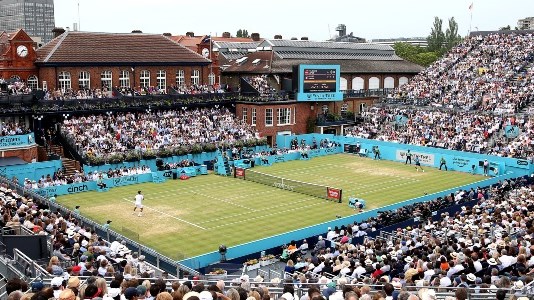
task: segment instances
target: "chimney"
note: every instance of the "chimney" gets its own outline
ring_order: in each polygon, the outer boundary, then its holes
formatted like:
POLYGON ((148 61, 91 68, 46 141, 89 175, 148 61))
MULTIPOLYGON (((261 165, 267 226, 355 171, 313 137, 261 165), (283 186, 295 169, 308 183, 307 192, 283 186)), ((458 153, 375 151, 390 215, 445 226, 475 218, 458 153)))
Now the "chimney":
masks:
POLYGON ((275 34, 274 39, 278 39, 281 40, 282 39, 282 35, 278 35, 280 34, 276 35, 275 34))
POLYGON ((194 37, 194 32, 186 32, 186 36, 189 37, 194 37))
POLYGON ((132 30, 131 34, 132 33, 144 33, 140 30, 132 30))
POLYGON ((65 31, 64 29, 60 27, 57 27, 52 30, 52 31, 54 34, 54 38, 55 38, 64 33, 65 31))
POLYGON ((223 38, 231 38, 231 36, 230 32, 223 32, 222 35, 223 38))
POLYGON ((73 23, 73 31, 78 31, 78 24, 77 23, 73 23))
POLYGON ((170 37, 173 35, 170 33, 163 33, 163 36, 170 37))
POLYGON ((258 33, 252 33, 251 35, 251 39, 254 41, 260 41, 260 34, 258 33))
POLYGON ((291 40, 298 40, 298 38, 296 37, 292 37, 291 40))
POLYGON ((308 40, 308 37, 301 37, 301 40, 306 41, 308 40))
POLYGON ((66 31, 69 32, 70 31, 70 27, 66 27, 66 31))

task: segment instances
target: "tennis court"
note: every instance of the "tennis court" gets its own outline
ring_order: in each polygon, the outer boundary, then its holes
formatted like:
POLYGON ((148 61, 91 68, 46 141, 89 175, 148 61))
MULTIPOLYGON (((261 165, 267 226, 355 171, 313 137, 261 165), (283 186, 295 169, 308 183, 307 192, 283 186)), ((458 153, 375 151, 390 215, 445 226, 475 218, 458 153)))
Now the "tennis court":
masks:
POLYGON ((369 208, 377 207, 481 180, 484 177, 454 172, 444 172, 434 169, 427 169, 425 173, 415 171, 415 167, 388 161, 376 161, 347 154, 340 154, 315 158, 308 161, 295 161, 276 164, 270 167, 257 167, 253 170, 290 179, 330 186, 343 189, 343 204, 244 180, 214 175, 198 176, 185 181, 173 180, 158 184, 150 183, 115 188, 103 193, 89 192, 59 197, 58 202, 70 208, 80 204, 80 213, 102 224, 107 220, 112 220, 111 229, 140 242, 173 259, 181 259, 217 250, 220 244, 232 246, 334 219, 338 216, 349 216, 356 212, 347 206, 347 198, 352 195, 365 199, 369 208), (139 189, 145 196, 145 210, 142 218, 133 213, 134 197, 139 189))

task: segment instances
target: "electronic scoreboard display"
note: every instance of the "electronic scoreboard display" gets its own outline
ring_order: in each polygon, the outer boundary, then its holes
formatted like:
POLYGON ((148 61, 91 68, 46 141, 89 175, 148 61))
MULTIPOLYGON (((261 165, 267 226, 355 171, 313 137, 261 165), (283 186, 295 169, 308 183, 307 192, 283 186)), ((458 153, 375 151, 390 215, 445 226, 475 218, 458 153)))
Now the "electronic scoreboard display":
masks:
POLYGON ((336 79, 337 75, 337 69, 304 69, 303 88, 303 93, 310 93, 325 92, 329 93, 332 92, 336 92, 336 88, 337 83, 336 79))
POLYGON ((294 67, 293 77, 294 75, 294 83, 297 87, 296 96, 297 101, 343 101, 343 94, 339 91, 340 83, 340 65, 299 65, 294 67))

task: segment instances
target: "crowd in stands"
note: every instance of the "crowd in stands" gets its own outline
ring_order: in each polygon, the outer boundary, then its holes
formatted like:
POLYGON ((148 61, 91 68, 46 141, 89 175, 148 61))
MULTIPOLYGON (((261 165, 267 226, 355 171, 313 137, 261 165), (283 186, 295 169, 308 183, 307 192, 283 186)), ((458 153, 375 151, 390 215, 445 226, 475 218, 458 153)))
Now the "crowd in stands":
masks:
POLYGON ((74 140, 76 144, 87 156, 102 157, 131 150, 141 152, 166 148, 171 149, 182 146, 189 146, 208 143, 214 144, 221 143, 233 143, 237 141, 245 141, 256 137, 255 130, 246 124, 237 121, 233 114, 225 108, 204 108, 192 110, 175 110, 141 113, 119 113, 115 115, 95 115, 84 117, 77 117, 64 121, 62 132, 74 140))
POLYGON ((442 148, 454 150, 475 152, 507 157, 534 159, 533 131, 531 127, 532 122, 526 116, 520 117, 514 116, 508 117, 496 114, 475 114, 471 112, 450 110, 421 108, 380 108, 376 107, 362 113, 364 122, 345 129, 345 135, 355 137, 373 139, 399 143, 442 148), (507 125, 520 127, 520 134, 516 137, 508 137, 504 131, 507 125))
POLYGON ((534 60, 534 36, 531 32, 524 34, 491 34, 484 36, 472 36, 467 38, 458 46, 452 49, 444 58, 439 60, 394 92, 393 97, 398 98, 418 99, 423 98, 432 100, 433 105, 459 108, 464 110, 476 109, 501 113, 511 113, 515 112, 534 96, 534 82, 531 77, 523 76, 524 69, 534 60))
POLYGON ((20 80, 16 81, 10 80, 9 82, 1 78, 0 79, 0 88, 1 86, 0 92, 4 92, 8 94, 13 95, 29 94, 32 92, 31 88, 27 86, 25 82, 20 80))
POLYGON ((275 89, 269 84, 268 77, 267 75, 257 75, 255 76, 245 77, 244 79, 254 87, 260 94, 260 96, 267 96, 276 93, 276 89, 275 89))
POLYGON ((43 100, 63 100, 86 99, 109 98, 113 95, 112 94, 111 90, 105 87, 101 88, 92 88, 94 89, 86 88, 81 88, 77 90, 73 89, 68 89, 66 90, 62 89, 58 89, 50 91, 46 91, 43 100))
POLYGON ((19 135, 28 134, 32 132, 30 129, 25 126, 26 125, 21 123, 10 121, 6 122, 0 122, 0 136, 6 136, 19 135))

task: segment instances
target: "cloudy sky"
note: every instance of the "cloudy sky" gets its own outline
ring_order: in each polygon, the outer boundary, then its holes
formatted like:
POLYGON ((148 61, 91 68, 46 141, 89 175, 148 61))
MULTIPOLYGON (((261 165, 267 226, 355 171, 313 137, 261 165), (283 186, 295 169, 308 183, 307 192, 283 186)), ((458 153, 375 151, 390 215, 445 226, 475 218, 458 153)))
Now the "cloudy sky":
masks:
POLYGON ((402 0, 306 0, 269 0, 265 1, 247 0, 65 0, 55 0, 55 16, 56 26, 72 28, 79 20, 81 30, 86 31, 113 32, 130 32, 136 28, 146 33, 161 33, 184 34, 188 31, 192 31, 197 35, 213 33, 220 36, 222 32, 229 31, 234 36, 239 28, 246 28, 249 33, 258 32, 262 37, 271 38, 276 34, 282 34, 284 38, 308 36, 311 40, 324 40, 335 34, 336 24, 346 24, 347 32, 367 39, 428 36, 435 15, 445 20, 454 16, 459 25, 461 35, 467 35, 471 23, 472 30, 494 30, 507 25, 516 26, 518 18, 534 16, 534 0, 528 0, 402 0), (469 7, 473 3, 472 22, 469 7))

